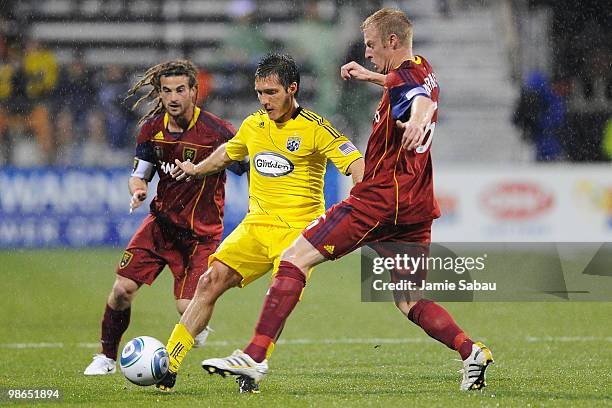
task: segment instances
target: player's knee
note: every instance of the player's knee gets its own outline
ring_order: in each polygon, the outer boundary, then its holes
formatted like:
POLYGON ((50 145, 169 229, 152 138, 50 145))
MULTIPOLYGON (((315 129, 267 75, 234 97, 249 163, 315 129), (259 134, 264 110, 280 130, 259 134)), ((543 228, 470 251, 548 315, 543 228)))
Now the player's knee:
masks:
POLYGON ((236 272, 215 261, 204 274, 198 279, 197 291, 209 299, 216 299, 218 296, 231 287, 236 286, 239 281, 235 276, 236 272))
POLYGON ((190 301, 190 299, 177 299, 176 303, 176 307, 179 314, 182 315, 183 315, 189 305, 190 301))
POLYGON ((292 245, 284 251, 281 255, 281 261, 289 262, 296 266, 303 271, 308 270, 310 265, 306 265, 305 259, 302 255, 297 249, 295 245, 292 245))
POLYGON ((117 280, 114 284, 111 293, 111 298, 117 306, 122 307, 126 307, 130 305, 133 298, 139 286, 134 282, 124 279, 126 280, 117 280))

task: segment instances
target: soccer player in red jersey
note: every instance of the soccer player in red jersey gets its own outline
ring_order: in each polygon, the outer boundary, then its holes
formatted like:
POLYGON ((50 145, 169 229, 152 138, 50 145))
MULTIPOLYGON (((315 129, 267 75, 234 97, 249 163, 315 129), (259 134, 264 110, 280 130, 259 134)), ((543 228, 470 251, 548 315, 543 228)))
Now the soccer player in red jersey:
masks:
MULTIPOLYGON (((422 254, 427 255, 430 241, 432 220, 440 216, 440 210, 434 196, 432 162, 430 150, 437 117, 439 87, 431 65, 421 56, 412 54, 412 24, 402 10, 384 8, 369 16, 362 25, 365 47, 365 57, 375 65, 376 72, 372 72, 353 62, 341 67, 341 74, 344 79, 366 80, 384 86, 383 95, 374 115, 373 126, 367 148, 363 181, 354 186, 349 197, 331 208, 318 219, 311 223, 282 255, 279 269, 266 296, 253 338, 243 352, 237 351, 230 357, 205 360, 202 364, 204 369, 211 373, 246 375, 258 383, 267 373, 266 351, 292 311, 306 282, 305 275, 310 268, 327 260, 336 259, 366 244, 381 252, 379 242, 420 243, 422 254)), ((479 389, 485 386, 485 371, 492 358, 491 351, 481 343, 474 343, 458 326, 446 310, 435 303, 412 294, 395 297, 396 306, 410 320, 419 326, 430 336, 458 352, 463 360, 464 374, 461 390, 479 389)))
MULTIPOLYGON (((190 61, 176 60, 157 65, 149 69, 128 93, 130 97, 143 87, 152 86, 151 91, 135 104, 153 96, 154 108, 140 120, 142 125, 138 136, 133 171, 128 183, 131 196, 130 213, 142 205, 148 195, 148 184, 156 172, 159 177, 157 193, 150 206, 150 212, 132 237, 116 269, 117 277, 108 298, 101 327, 101 351, 84 371, 84 375, 101 375, 114 373, 120 339, 129 325, 132 302, 141 284, 151 285, 167 264, 174 275, 174 293, 177 309, 182 315, 192 298, 200 276, 207 268, 209 255, 215 252, 223 231, 224 188, 226 179, 223 171, 202 179, 186 182, 174 180, 170 174, 175 165, 175 160, 199 162, 210 155, 215 149, 234 136, 235 130, 231 124, 208 112, 199 109, 195 104, 197 93, 196 69, 190 61)), ((239 174, 246 170, 243 164, 237 162, 229 169, 239 174)), ((203 343, 208 333, 206 329, 196 337, 196 343, 203 343)))

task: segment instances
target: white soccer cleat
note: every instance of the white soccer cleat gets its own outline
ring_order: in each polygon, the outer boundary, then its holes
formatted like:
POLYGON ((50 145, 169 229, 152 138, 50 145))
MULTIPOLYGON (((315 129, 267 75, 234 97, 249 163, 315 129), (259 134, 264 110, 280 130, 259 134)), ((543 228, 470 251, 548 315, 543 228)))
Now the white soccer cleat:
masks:
POLYGON ((92 361, 89 365, 84 371, 84 375, 90 376, 97 375, 105 375, 114 374, 116 371, 116 364, 115 360, 110 359, 103 354, 95 354, 92 361))
POLYGON ((204 330, 194 337, 194 342, 193 347, 195 348, 199 348, 203 347, 208 337, 210 332, 215 331, 213 330, 208 325, 204 330))
POLYGON ((242 375, 251 378, 256 384, 259 383, 268 372, 268 364, 266 359, 260 363, 255 362, 249 355, 240 350, 235 350, 231 356, 224 358, 215 358, 202 361, 202 368, 210 374, 218 374, 224 377, 231 375, 242 375))
POLYGON ((469 357, 463 361, 463 379, 460 388, 461 391, 476 390, 480 390, 486 386, 485 373, 487 366, 493 362, 492 353, 482 342, 475 342, 472 347, 472 351, 469 357))

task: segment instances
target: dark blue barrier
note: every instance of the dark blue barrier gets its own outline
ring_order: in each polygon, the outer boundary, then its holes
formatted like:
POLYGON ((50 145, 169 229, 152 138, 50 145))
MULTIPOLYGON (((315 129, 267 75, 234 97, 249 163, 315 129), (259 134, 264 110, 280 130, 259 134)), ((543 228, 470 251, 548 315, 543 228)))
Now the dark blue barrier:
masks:
MULTIPOLYGON (((129 196, 127 188, 129 168, 59 168, 55 167, 24 169, 3 166, 0 170, 0 248, 82 247, 99 246, 124 246, 138 226, 148 211, 148 204, 129 214, 129 196)), ((231 232, 244 216, 248 206, 247 177, 240 177, 228 172, 228 179, 226 187, 225 226, 224 236, 231 232)), ((326 175, 326 188, 325 195, 328 206, 338 200, 338 172, 331 168, 326 175)), ((155 191, 155 179, 150 188, 155 191)))

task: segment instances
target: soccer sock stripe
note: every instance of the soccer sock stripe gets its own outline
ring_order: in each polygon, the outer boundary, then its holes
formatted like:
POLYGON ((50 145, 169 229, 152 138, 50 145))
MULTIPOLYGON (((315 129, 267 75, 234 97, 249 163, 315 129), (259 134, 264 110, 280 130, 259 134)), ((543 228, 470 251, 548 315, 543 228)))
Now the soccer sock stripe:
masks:
POLYGON ((176 373, 179 369, 182 362, 186 354, 192 347, 194 343, 194 339, 183 324, 179 323, 175 327, 167 343, 166 348, 169 352, 169 366, 170 370, 176 373))

